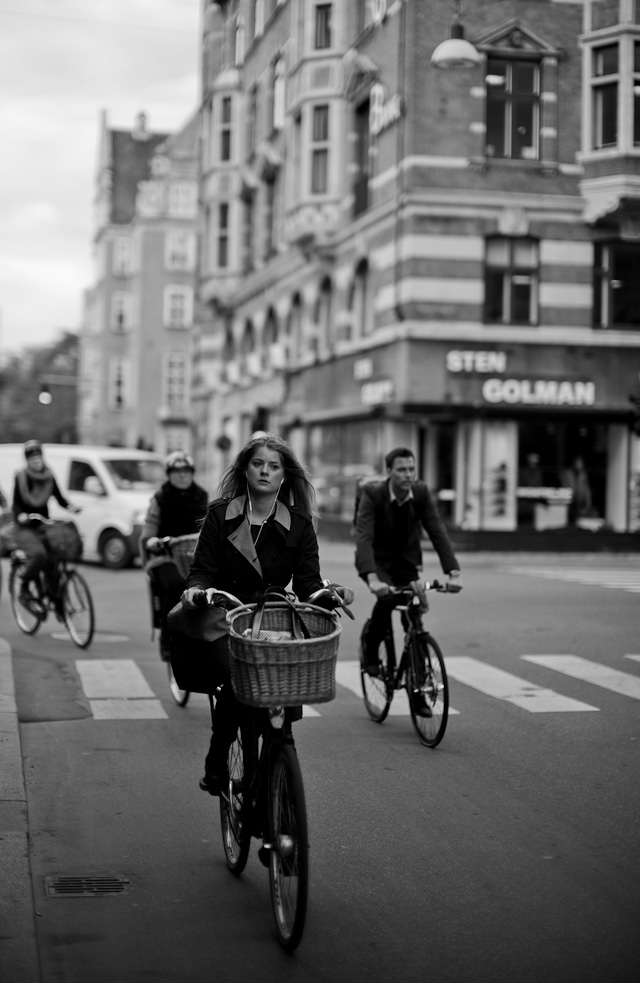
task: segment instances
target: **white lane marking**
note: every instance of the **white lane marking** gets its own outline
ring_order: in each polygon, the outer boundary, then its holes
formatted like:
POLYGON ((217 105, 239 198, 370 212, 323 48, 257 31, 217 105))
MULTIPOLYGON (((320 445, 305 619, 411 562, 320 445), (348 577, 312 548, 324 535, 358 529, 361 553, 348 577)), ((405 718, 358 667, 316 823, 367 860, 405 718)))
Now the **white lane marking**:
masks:
POLYGON ((629 654, 625 655, 625 659, 626 658, 640 662, 640 654, 629 654))
POLYGON ((522 659, 531 662, 625 696, 640 700, 640 677, 573 655, 523 655, 522 659))
MULTIPOLYGON (((361 699, 363 698, 360 671, 360 665, 359 660, 353 661, 338 661, 336 668, 336 680, 338 684, 348 689, 361 699)), ((389 710, 390 715, 409 716, 410 712, 406 691, 402 689, 395 692, 393 701, 389 710)), ((457 714, 460 712, 449 706, 449 715, 457 714)), ((445 667, 448 668, 448 660, 445 660, 445 667)))
POLYGON ((598 568, 594 570, 582 568, 556 568, 509 566, 502 568, 507 572, 524 575, 576 583, 589 586, 597 586, 609 589, 620 589, 635 593, 640 593, 640 572, 634 570, 598 568))
POLYGON ((155 696, 137 665, 132 659, 114 659, 112 660, 77 660, 76 664, 85 694, 88 698, 105 699, 113 697, 127 699, 151 698, 155 696))
POLYGON ((89 700, 94 718, 98 720, 117 719, 169 719, 159 700, 155 699, 124 699, 110 698, 108 699, 89 700))
POLYGON ((450 657, 445 660, 449 676, 487 695, 511 703, 531 713, 595 711, 599 708, 577 701, 536 685, 514 675, 470 657, 450 657))
POLYGON ((309 717, 317 717, 321 716, 321 713, 312 707, 308 705, 303 705, 303 719, 309 717))
MULTIPOLYGON (((96 632, 93 637, 93 643, 99 642, 110 643, 124 643, 129 641, 129 636, 116 634, 111 634, 96 632)), ((50 636, 52 639, 66 642, 70 641, 70 634, 65 630, 51 631, 50 636)))

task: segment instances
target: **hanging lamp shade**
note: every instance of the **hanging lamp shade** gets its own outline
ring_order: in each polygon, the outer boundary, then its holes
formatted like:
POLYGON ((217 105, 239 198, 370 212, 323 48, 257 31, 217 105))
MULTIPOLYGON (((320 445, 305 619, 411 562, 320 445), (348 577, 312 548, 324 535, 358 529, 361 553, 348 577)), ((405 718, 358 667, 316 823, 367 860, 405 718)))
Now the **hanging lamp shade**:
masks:
POLYGON ((449 38, 439 44, 435 49, 431 57, 431 65, 436 68, 443 69, 463 69, 476 67, 482 63, 482 56, 477 50, 464 36, 464 28, 457 18, 451 25, 449 38))

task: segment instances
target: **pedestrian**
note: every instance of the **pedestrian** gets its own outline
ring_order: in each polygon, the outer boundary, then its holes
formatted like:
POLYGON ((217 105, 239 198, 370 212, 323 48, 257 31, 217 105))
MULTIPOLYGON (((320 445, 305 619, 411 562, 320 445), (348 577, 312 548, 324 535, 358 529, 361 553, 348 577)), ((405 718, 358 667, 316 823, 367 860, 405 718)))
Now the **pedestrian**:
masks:
MULTIPOLYGON (((322 587, 317 537, 314 525, 315 492, 306 471, 286 442, 274 434, 261 432, 252 437, 240 451, 221 479, 218 498, 209 505, 182 598, 183 609, 194 608, 199 595, 205 590, 210 598, 215 589, 227 591, 244 603, 257 602, 269 587, 286 588, 290 581, 297 597, 303 600, 322 587)), ((228 633, 211 645, 216 667, 216 681, 223 686, 217 699, 212 724, 212 736, 200 788, 216 796, 226 784, 228 749, 236 734, 241 708, 230 687, 228 633)), ((353 602, 353 590, 336 585, 338 594, 348 603, 353 602)))
POLYGON ((592 512, 592 497, 589 479, 584 460, 581 456, 576 456, 573 460, 572 465, 566 469, 563 475, 563 485, 572 489, 572 497, 569 505, 568 516, 569 524, 576 524, 581 517, 589 517, 592 512))

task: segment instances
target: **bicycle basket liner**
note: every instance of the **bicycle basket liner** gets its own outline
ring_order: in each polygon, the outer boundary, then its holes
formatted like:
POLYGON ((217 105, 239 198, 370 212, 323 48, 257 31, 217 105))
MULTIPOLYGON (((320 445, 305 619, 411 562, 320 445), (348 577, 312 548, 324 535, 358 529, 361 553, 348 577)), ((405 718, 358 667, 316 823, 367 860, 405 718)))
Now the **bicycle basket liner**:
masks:
POLYGON ((335 671, 341 626, 336 615, 313 605, 295 604, 295 614, 290 605, 267 601, 264 608, 258 639, 250 636, 256 605, 246 605, 229 612, 227 618, 229 625, 230 666, 232 687, 237 699, 244 704, 259 707, 278 705, 287 706, 327 702, 335 698, 335 671), (300 616, 310 636, 301 639, 295 637, 294 618, 300 616))
POLYGON ((181 575, 186 580, 188 575, 198 539, 198 535, 194 534, 175 538, 171 540, 171 556, 181 575))
POLYGON ((82 540, 77 525, 71 520, 61 520, 52 525, 44 525, 44 533, 46 542, 49 549, 58 559, 71 560, 76 560, 81 557, 83 549, 82 540))

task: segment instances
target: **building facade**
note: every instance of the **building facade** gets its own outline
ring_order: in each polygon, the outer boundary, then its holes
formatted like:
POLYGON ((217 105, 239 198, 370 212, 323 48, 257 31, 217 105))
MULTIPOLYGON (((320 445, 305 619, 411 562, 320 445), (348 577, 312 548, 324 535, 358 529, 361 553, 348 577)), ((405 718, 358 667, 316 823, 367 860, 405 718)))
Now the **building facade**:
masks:
POLYGON ((253 429, 271 428, 286 435, 312 471, 323 517, 351 519, 355 477, 380 471, 385 450, 400 443, 415 448, 420 472, 437 494, 444 517, 461 530, 546 531, 575 525, 624 533, 640 531, 640 441, 634 430, 631 398, 640 395, 640 7, 636 0, 513 0, 469 5, 464 14, 465 33, 483 57, 479 69, 445 72, 430 65, 431 54, 450 28, 451 6, 447 0, 366 0, 326 3, 315 0, 231 0, 203 7, 199 315, 194 329, 196 450, 210 486, 253 429))
POLYGON ((197 252, 197 145, 199 122, 196 114, 175 134, 149 132, 142 113, 132 131, 110 129, 102 116, 96 181, 94 235, 95 282, 87 292, 81 343, 82 384, 80 396, 79 427, 82 442, 154 449, 164 454, 174 449, 191 449, 190 398, 191 355, 190 334, 194 319, 197 252))

